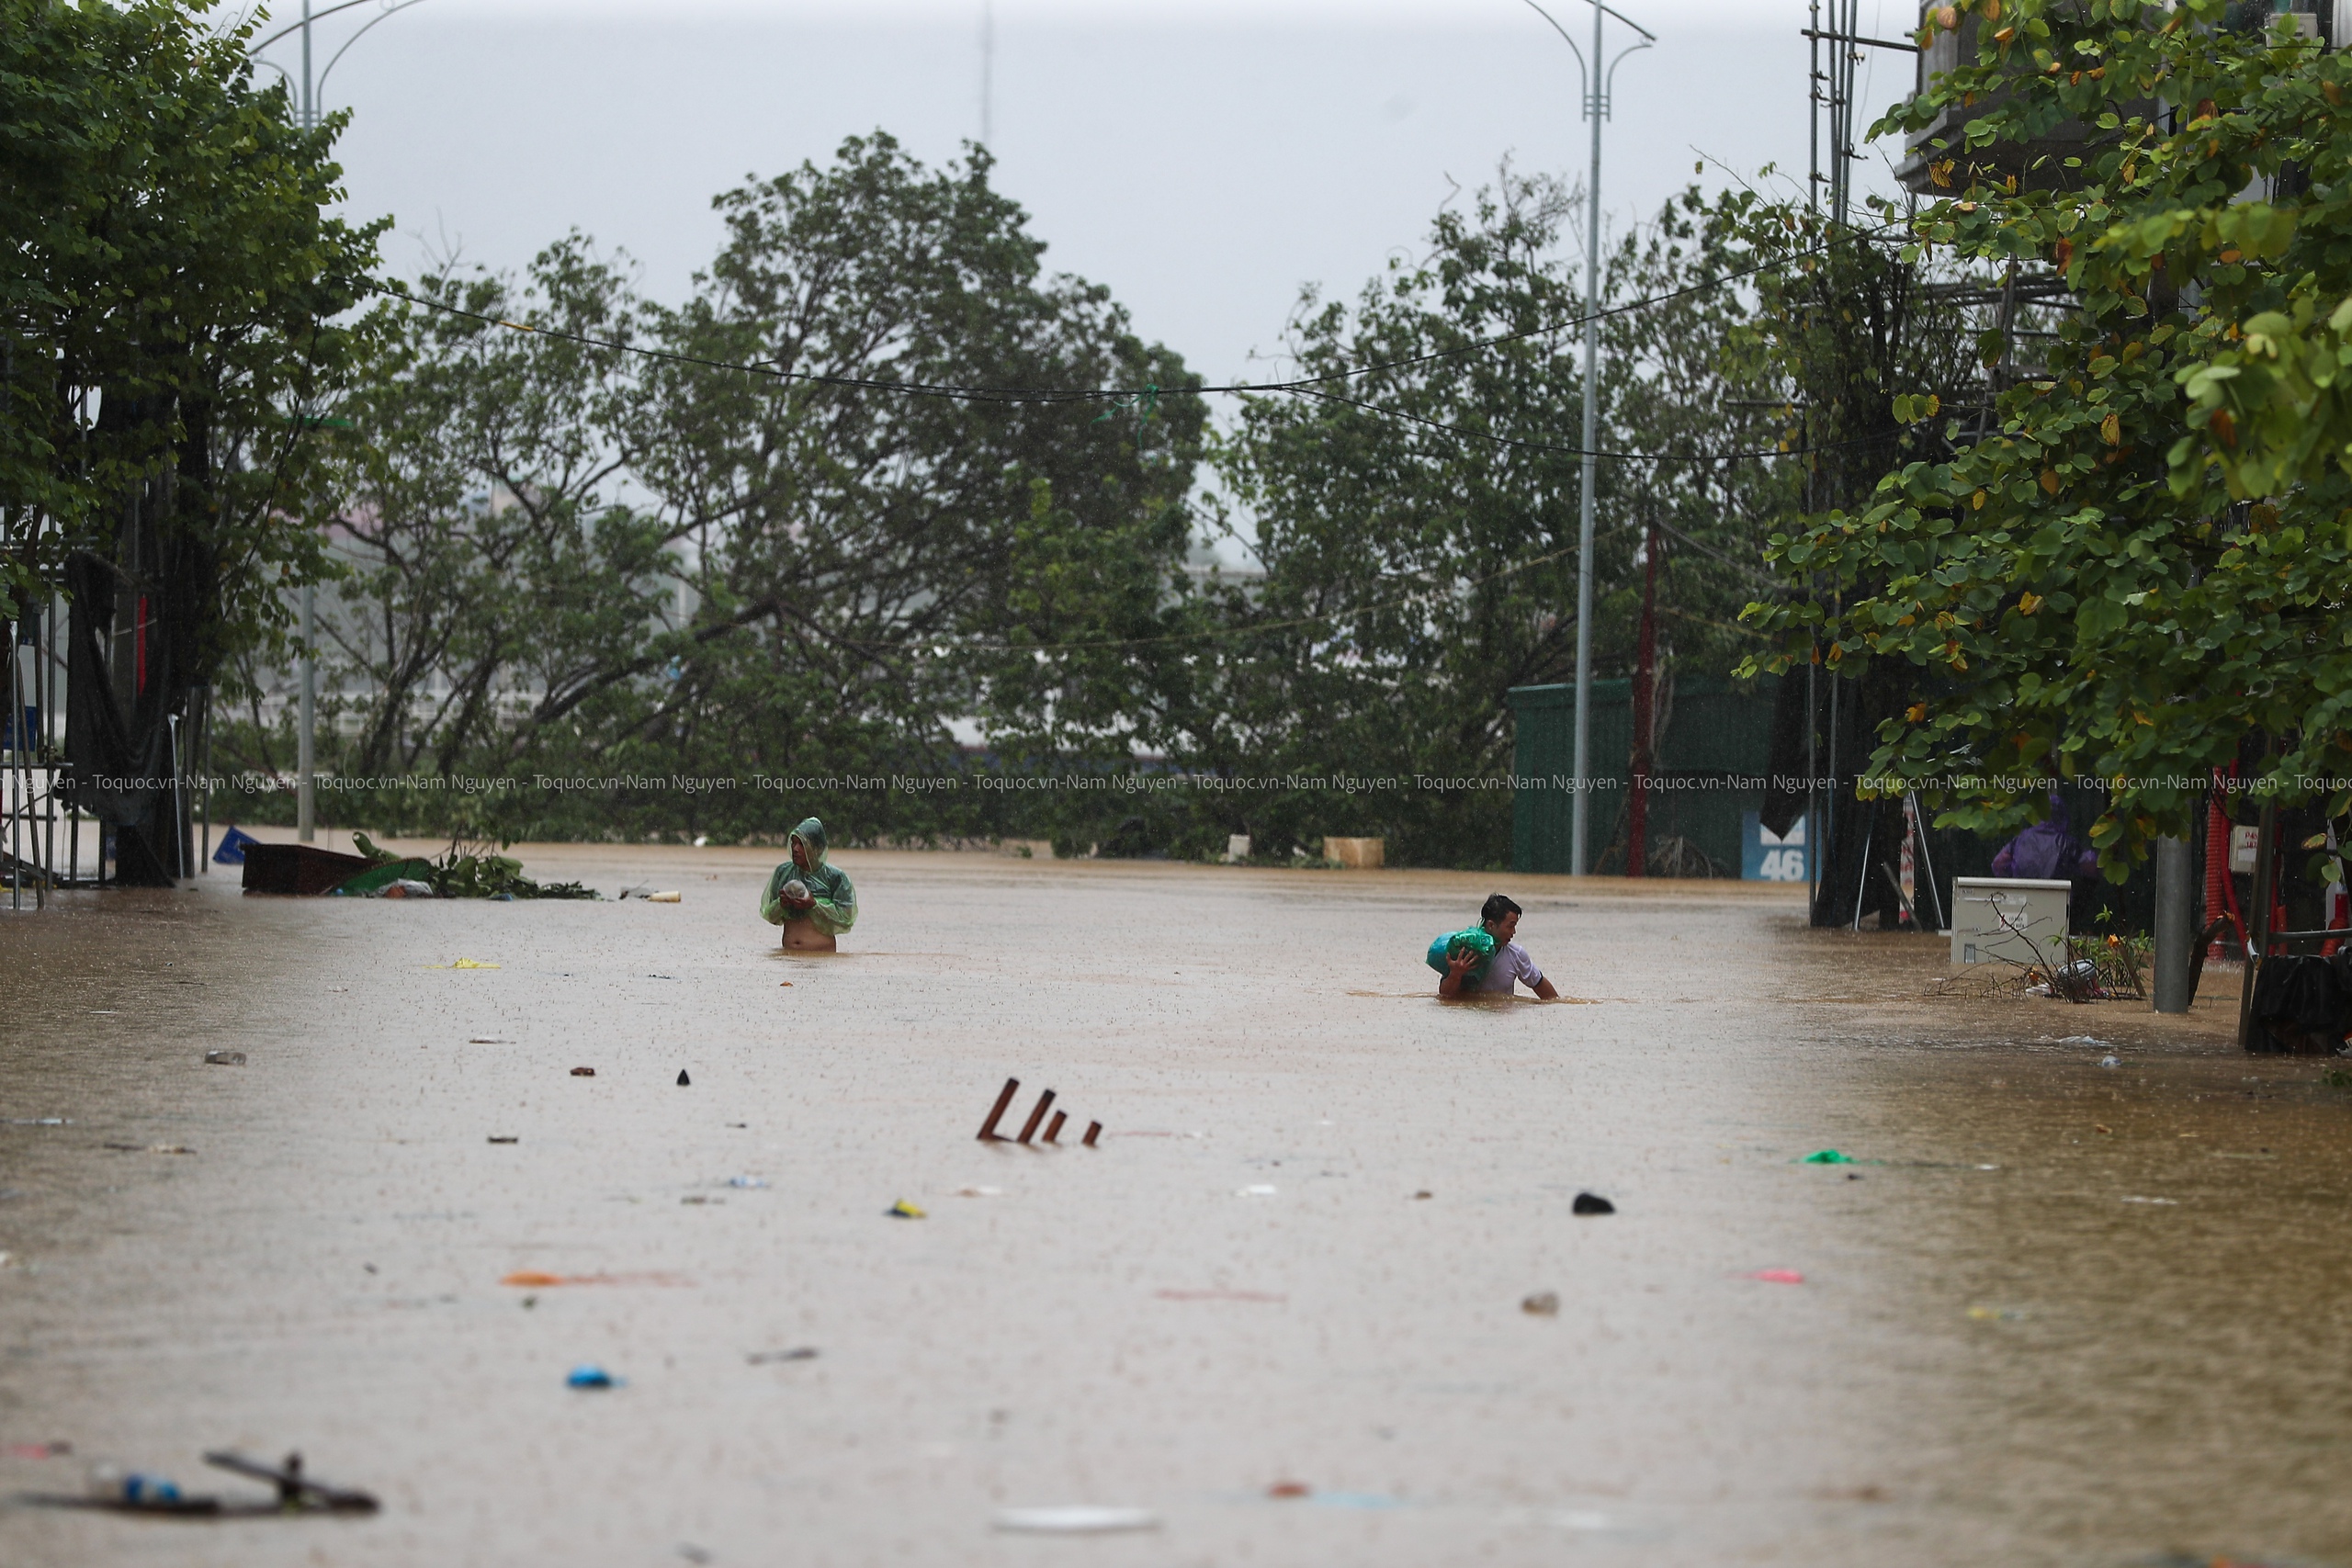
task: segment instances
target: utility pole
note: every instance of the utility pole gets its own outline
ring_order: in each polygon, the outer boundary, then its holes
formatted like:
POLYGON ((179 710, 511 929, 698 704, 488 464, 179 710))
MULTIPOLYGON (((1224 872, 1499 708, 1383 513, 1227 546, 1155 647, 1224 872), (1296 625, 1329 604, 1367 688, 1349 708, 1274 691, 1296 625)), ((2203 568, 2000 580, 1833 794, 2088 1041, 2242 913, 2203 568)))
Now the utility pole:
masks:
MULTIPOLYGON (((300 600, 300 700, 298 748, 298 838, 311 842, 315 837, 315 749, 316 668, 314 651, 316 611, 314 584, 305 582, 300 600)), ((302 74, 299 109, 303 130, 313 133, 318 126, 318 92, 344 53, 376 25, 422 0, 384 0, 379 12, 349 36, 320 73, 313 74, 313 0, 303 0, 301 18, 251 46, 254 55, 298 29, 300 33, 302 74)), ((368 0, 340 0, 315 14, 319 18, 352 9, 368 0)))
POLYGON ((1601 130, 1605 109, 1605 85, 1597 68, 1601 54, 1604 7, 1593 5, 1593 80, 1587 96, 1586 114, 1590 125, 1590 170, 1587 197, 1588 216, 1583 388, 1581 480, 1579 520, 1577 650, 1574 717, 1571 872, 1579 875, 1589 873, 1589 746, 1594 551, 1597 466, 1597 363, 1601 152, 1601 130))
POLYGON ((992 99, 994 43, 993 0, 983 0, 981 29, 981 62, 980 145, 984 148, 992 148, 992 99))
MULTIPOLYGON (((300 612, 300 701, 298 751, 298 839, 304 843, 313 841, 315 836, 314 738, 316 671, 313 647, 315 621, 315 587, 307 581, 302 587, 300 612)), ((305 133, 314 131, 317 118, 312 70, 311 0, 304 0, 301 43, 303 78, 300 108, 305 133)))
POLYGON ((1598 439, 1597 370, 1600 223, 1601 124, 1610 113, 1613 71, 1627 54, 1653 46, 1657 38, 1600 0, 1589 0, 1594 5, 1592 51, 1589 60, 1560 24, 1534 0, 1525 0, 1576 51, 1584 78, 1583 114, 1591 125, 1587 222, 1581 491, 1579 508, 1577 671, 1574 716, 1571 874, 1583 874, 1589 871, 1589 755, 1592 601, 1598 439), (1641 38, 1602 66, 1604 17, 1614 16, 1641 38))

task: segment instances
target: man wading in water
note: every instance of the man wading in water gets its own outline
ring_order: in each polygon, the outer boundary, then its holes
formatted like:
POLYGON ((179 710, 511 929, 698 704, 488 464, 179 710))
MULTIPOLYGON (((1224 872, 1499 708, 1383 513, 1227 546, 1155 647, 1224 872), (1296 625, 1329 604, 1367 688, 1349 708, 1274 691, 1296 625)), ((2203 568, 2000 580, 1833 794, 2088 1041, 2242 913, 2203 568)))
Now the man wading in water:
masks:
MULTIPOLYGON (((1491 995, 1512 996, 1519 982, 1524 980, 1540 1000, 1556 999, 1557 990, 1534 963, 1529 953, 1513 940, 1522 912, 1520 905, 1498 893, 1487 899, 1481 909, 1481 929, 1492 942, 1487 954, 1470 943, 1457 942, 1443 953, 1443 970, 1438 994, 1443 998, 1491 995)), ((1433 967, 1439 954, 1431 954, 1433 967)))
POLYGON ((784 927, 783 945, 789 950, 834 952, 837 935, 851 929, 856 918, 855 894, 850 876, 826 861, 826 834, 820 820, 813 816, 803 820, 789 837, 790 859, 776 867, 761 899, 761 916, 768 923, 784 927))

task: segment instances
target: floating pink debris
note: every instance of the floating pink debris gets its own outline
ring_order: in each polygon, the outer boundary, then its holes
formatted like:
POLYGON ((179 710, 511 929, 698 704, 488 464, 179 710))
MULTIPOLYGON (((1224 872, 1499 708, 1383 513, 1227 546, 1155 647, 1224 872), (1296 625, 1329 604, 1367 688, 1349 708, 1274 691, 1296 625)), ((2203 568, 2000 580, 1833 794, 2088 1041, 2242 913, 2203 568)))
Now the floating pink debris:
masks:
POLYGON ((1745 1278, 1763 1282, 1788 1284, 1801 1284, 1804 1282, 1804 1276, 1801 1271, 1784 1269, 1765 1269, 1747 1273, 1745 1278))

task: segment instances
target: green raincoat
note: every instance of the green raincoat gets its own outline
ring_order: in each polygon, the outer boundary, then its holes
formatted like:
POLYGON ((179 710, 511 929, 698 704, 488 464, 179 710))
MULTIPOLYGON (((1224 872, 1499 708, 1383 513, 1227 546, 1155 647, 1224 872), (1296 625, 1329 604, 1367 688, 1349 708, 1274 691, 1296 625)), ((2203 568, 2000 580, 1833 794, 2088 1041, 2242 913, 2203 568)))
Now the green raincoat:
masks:
POLYGON ((781 926, 793 915, 782 903, 781 891, 787 882, 798 878, 817 901, 806 913, 821 933, 834 937, 852 929, 856 917, 855 893, 851 878, 826 860, 827 837, 820 820, 813 816, 803 820, 790 836, 791 841, 807 844, 812 867, 804 873, 789 857, 774 871, 761 901, 761 915, 767 923, 781 926))

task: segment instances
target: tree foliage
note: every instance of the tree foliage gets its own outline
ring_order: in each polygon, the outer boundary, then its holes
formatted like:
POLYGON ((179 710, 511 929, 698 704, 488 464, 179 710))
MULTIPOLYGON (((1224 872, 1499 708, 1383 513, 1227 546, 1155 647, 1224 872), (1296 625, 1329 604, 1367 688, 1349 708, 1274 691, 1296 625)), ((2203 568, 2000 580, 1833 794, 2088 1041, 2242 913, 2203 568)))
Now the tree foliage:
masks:
MULTIPOLYGON (((1464 211, 1442 211, 1419 258, 1395 257, 1350 308, 1309 292, 1292 321, 1287 347, 1306 393, 1252 398, 1218 461, 1228 490, 1251 518, 1263 585, 1227 594, 1224 637, 1200 646, 1180 753, 1195 767, 1229 775, 1372 775, 1488 781, 1509 771, 1510 688, 1573 678, 1582 451, 1581 267, 1557 243, 1578 201, 1559 183, 1508 170, 1464 211)), ((1630 671, 1640 603, 1639 553, 1655 528, 1668 554, 1666 667, 1724 674, 1747 637, 1732 620, 1759 586, 1762 534, 1788 497, 1786 466, 1764 457, 1782 443, 1777 377, 1732 341, 1750 299, 1736 288, 1702 288, 1604 321, 1593 644, 1603 677, 1630 671)), ((1510 842, 1510 792, 1478 784, 1342 797, 1279 786, 1227 796, 1222 826, 1281 846, 1316 832, 1385 832, 1407 861, 1499 864, 1510 842)), ((1733 270, 1736 229, 1689 196, 1613 245, 1604 258, 1601 308, 1670 295, 1733 270)))
MULTIPOLYGON (((368 435, 345 464, 343 545, 354 566, 336 620, 334 683, 359 728, 339 765, 359 773, 856 776, 963 768, 950 720, 985 722, 1021 743, 1121 756, 1149 662, 1129 657, 1039 662, 1037 647, 1112 643, 1162 630, 1192 525, 1188 503, 1204 419, 1196 398, 1113 400, 1119 389, 1188 387, 1179 357, 1136 338, 1105 288, 1046 271, 1023 212, 989 185, 987 154, 933 171, 881 135, 845 141, 836 159, 720 196, 727 240, 688 299, 673 307, 638 298, 626 269, 576 235, 543 253, 524 278, 447 275, 421 280, 390 319, 390 347, 346 413, 368 435)), ((722 832, 759 831, 828 798, 854 794, 861 835, 968 827, 968 808, 845 784, 795 791, 793 807, 744 795, 695 802, 692 820, 722 832)), ((673 801, 564 801, 532 791, 469 814, 509 832, 569 832, 636 812, 674 825, 673 801)))
POLYGON ((127 496, 154 488, 163 540, 187 566, 169 595, 197 607, 184 676, 201 682, 220 660, 283 631, 282 581, 318 570, 314 509, 330 446, 315 418, 364 344, 367 327, 347 314, 367 295, 379 225, 354 227, 328 214, 342 195, 331 152, 341 118, 306 132, 294 123, 282 86, 254 87, 244 46, 252 23, 216 33, 203 21, 209 5, 147 0, 125 6, 0 0, 0 504, 8 532, 0 596, 29 595, 77 549, 111 559, 126 588, 154 587, 155 561, 116 560, 127 496))
POLYGON ((2249 730, 2275 738, 2259 768, 2264 781, 2293 798, 2340 766, 2352 670, 2343 617, 2352 581, 2344 544, 2352 481, 2321 439, 2304 443, 2291 390, 2297 344, 2352 284, 2343 100, 2352 66, 2264 15, 2248 26, 2215 0, 2164 7, 2131 0, 1972 0, 1928 21, 1967 27, 1974 49, 1881 129, 1925 128, 1945 106, 1975 107, 1962 141, 1939 149, 1935 171, 1951 188, 1917 215, 1914 251, 2061 273, 2073 299, 2040 373, 2001 393, 1991 430, 1947 429, 1955 453, 1888 473, 1865 505, 1832 511, 1774 540, 1776 558, 1845 592, 1843 603, 1760 605, 1753 618, 1783 638, 1778 666, 1812 653, 1847 675, 1881 662, 1909 671, 1918 700, 1881 728, 1873 765, 1895 787, 1915 784, 1961 826, 2010 829, 2039 807, 2038 778, 2054 774, 2104 782, 2110 804, 2092 833, 2112 874, 2123 873, 2154 835, 2185 832, 2207 768, 2234 760, 2249 730), (2088 131, 2077 154, 2015 155, 2071 122, 2088 131))

